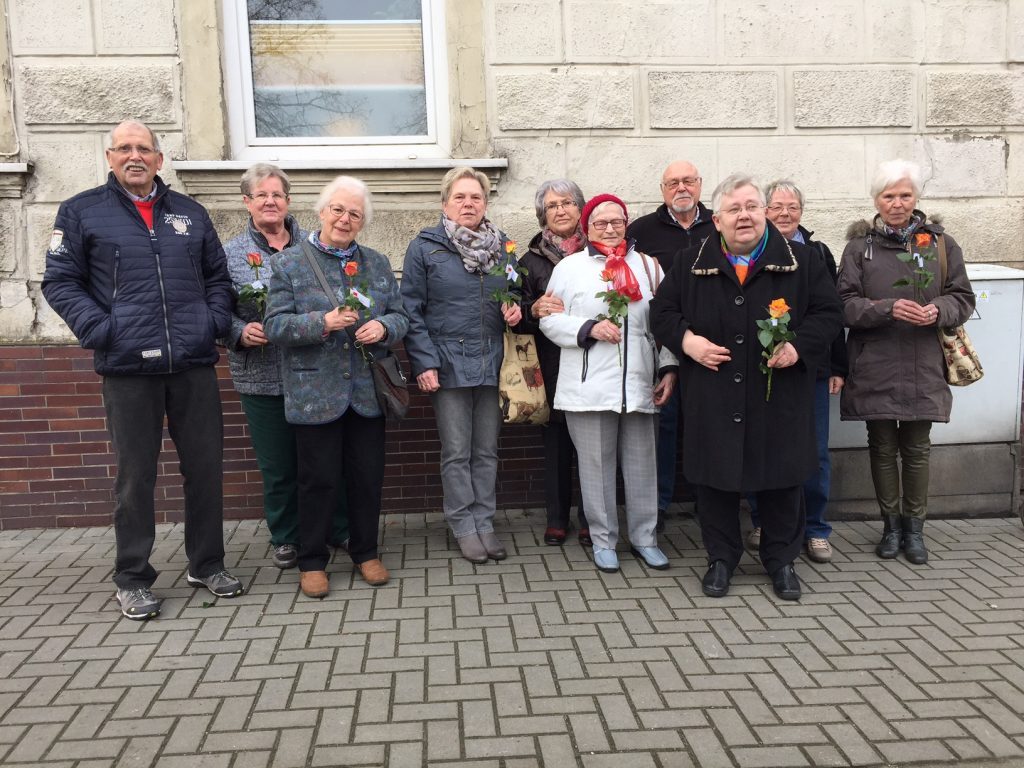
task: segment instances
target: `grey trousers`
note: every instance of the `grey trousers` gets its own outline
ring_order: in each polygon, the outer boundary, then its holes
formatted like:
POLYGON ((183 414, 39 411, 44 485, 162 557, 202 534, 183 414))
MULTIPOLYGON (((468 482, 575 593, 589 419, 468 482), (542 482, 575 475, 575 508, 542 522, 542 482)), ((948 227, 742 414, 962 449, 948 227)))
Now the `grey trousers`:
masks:
POLYGON ((616 472, 617 460, 621 462, 625 491, 626 511, 630 544, 639 547, 656 546, 657 498, 656 438, 658 422, 658 414, 635 413, 621 414, 609 411, 591 412, 565 412, 566 420, 577 451, 581 491, 594 547, 614 549, 618 539, 618 519, 616 501, 616 472))
POLYGON ((502 420, 496 386, 441 388, 431 395, 441 444, 441 470, 444 515, 456 538, 478 533, 492 532, 496 505, 496 483, 498 456, 497 445, 502 420))

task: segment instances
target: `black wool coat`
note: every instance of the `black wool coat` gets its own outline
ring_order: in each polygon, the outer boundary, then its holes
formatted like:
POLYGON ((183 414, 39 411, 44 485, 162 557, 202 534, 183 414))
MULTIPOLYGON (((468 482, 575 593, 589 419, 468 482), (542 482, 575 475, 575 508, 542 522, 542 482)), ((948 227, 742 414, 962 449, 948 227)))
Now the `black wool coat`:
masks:
POLYGON ((651 324, 655 339, 680 356, 680 384, 682 389, 684 473, 689 482, 728 491, 751 492, 801 485, 817 466, 813 408, 815 373, 827 358, 830 345, 842 327, 842 309, 832 278, 818 253, 796 243, 790 243, 768 222, 769 237, 765 250, 741 286, 716 237, 708 239, 700 246, 681 255, 679 264, 667 274, 651 304, 651 324), (767 376, 759 370, 762 350, 755 321, 768 318, 768 304, 781 297, 790 306, 789 328, 797 334, 793 344, 800 357, 795 365, 774 371, 771 399, 766 402, 767 376), (714 372, 682 353, 682 338, 688 330, 730 350, 731 360, 714 372))
POLYGON ((653 212, 631 222, 627 230, 627 237, 634 240, 636 249, 657 259, 666 273, 672 268, 682 253, 690 248, 699 246, 703 240, 711 236, 718 236, 712 220, 712 212, 702 204, 698 202, 699 219, 687 230, 676 222, 666 204, 662 204, 653 212))

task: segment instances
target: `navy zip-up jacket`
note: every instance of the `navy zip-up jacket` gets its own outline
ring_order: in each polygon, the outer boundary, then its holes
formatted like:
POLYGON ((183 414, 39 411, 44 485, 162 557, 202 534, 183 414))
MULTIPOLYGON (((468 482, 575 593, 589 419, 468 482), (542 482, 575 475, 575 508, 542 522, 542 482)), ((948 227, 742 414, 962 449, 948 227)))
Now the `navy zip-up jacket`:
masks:
POLYGON ((94 368, 100 375, 167 374, 217 362, 219 355, 214 340, 230 332, 233 295, 224 252, 205 207, 188 197, 170 190, 158 176, 155 181, 157 187, 151 232, 132 201, 111 172, 105 185, 80 193, 60 205, 47 256, 42 291, 50 306, 63 318, 84 348, 94 350, 94 368))

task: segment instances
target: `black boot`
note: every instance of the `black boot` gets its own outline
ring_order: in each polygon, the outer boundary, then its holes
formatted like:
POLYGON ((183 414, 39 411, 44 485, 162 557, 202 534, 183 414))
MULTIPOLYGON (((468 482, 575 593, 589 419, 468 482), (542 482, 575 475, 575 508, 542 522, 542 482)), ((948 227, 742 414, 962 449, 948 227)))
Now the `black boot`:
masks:
POLYGON ((902 521, 905 553, 906 560, 912 564, 919 565, 927 563, 928 555, 923 536, 923 529, 924 519, 919 517, 904 517, 902 521))
POLYGON ((881 558, 886 559, 892 559, 896 558, 901 547, 902 528, 900 515, 883 515, 884 528, 882 537, 879 543, 876 547, 876 555, 881 558))

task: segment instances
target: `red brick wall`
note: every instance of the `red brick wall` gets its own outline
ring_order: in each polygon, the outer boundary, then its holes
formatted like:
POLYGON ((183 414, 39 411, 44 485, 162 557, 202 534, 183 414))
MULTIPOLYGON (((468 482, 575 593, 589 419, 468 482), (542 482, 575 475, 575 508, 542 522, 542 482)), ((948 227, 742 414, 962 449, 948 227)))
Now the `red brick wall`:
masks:
MULTIPOLYGON (((0 530, 18 528, 105 525, 111 521, 114 467, 101 398, 101 379, 93 372, 91 352, 68 346, 0 346, 0 530)), ((398 426, 388 426, 384 509, 388 512, 440 511, 439 446, 429 399, 414 390, 411 415, 398 426)), ((261 482, 240 404, 229 377, 225 358, 218 366, 225 420, 224 465, 225 516, 232 519, 262 516, 261 482)), ((500 440, 498 502, 501 507, 543 506, 543 466, 540 427, 505 427, 500 440)), ((182 492, 174 446, 165 432, 156 492, 157 522, 181 520, 182 492)))

